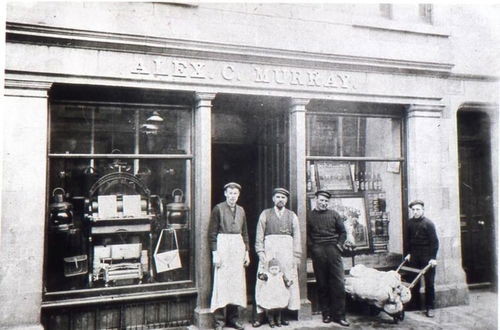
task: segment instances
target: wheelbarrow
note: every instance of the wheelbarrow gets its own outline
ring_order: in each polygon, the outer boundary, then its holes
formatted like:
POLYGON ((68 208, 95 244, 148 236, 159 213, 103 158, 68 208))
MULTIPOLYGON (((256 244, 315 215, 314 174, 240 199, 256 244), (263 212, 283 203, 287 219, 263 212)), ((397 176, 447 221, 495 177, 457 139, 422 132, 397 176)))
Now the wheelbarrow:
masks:
MULTIPOLYGON (((397 285, 397 289, 400 294, 404 293, 404 299, 400 299, 402 296, 392 300, 388 298, 384 301, 373 299, 363 298, 355 292, 349 292, 346 286, 346 292, 355 300, 367 303, 370 308, 370 314, 374 316, 379 314, 382 310, 384 312, 393 318, 393 322, 396 324, 400 321, 404 320, 405 315, 404 304, 411 300, 411 290, 421 278, 432 266, 429 264, 422 269, 413 268, 404 265, 407 263, 406 257, 394 272, 400 274, 401 271, 409 272, 417 274, 411 283, 400 281, 397 285)), ((352 260, 352 266, 354 269, 355 263, 355 258, 352 247, 350 250, 349 248, 352 260)), ((387 272, 383 272, 372 270, 381 275, 387 272)), ((349 277, 347 277, 345 282, 350 282, 349 277)), ((373 296, 376 296, 376 292, 373 292, 373 296)), ((351 276, 351 282, 354 277, 351 276)), ((367 270, 371 270, 371 268, 367 268, 367 270)), ((380 290, 380 286, 376 288, 380 290)), ((371 295, 364 295, 365 297, 371 295)))

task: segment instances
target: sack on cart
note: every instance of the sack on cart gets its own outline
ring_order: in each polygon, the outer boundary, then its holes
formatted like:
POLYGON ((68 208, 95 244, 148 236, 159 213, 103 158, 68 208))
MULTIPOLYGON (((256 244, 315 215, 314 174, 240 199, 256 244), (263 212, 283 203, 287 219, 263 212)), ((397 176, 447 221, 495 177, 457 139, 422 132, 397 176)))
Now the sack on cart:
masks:
POLYGON ((403 310, 403 304, 407 303, 411 298, 411 293, 409 289, 402 284, 400 274, 392 270, 387 272, 378 270, 359 264, 351 268, 349 274, 351 275, 345 278, 345 289, 348 294, 355 298, 368 301, 374 305, 383 309, 387 308, 389 313, 394 313, 403 310))

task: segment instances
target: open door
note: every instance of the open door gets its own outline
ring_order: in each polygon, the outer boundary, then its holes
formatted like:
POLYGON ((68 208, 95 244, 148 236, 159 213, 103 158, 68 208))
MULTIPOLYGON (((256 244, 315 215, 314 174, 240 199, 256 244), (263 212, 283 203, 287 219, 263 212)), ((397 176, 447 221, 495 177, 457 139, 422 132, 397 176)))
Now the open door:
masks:
POLYGON ((256 96, 230 95, 218 95, 215 100, 212 121, 213 136, 212 145, 212 207, 225 200, 223 193, 223 186, 227 183, 233 181, 239 183, 243 188, 238 202, 245 210, 249 235, 251 264, 247 269, 247 290, 249 303, 253 303, 254 292, 258 259, 254 249, 257 221, 262 210, 272 206, 272 189, 278 186, 288 187, 289 176, 288 165, 288 122, 285 110, 285 104, 282 99, 256 96))
POLYGON ((272 190, 277 187, 283 187, 289 189, 289 169, 288 123, 288 117, 285 113, 281 112, 267 119, 263 125, 261 134, 259 136, 258 148, 259 176, 259 183, 258 187, 259 197, 259 207, 261 210, 272 206, 272 190))

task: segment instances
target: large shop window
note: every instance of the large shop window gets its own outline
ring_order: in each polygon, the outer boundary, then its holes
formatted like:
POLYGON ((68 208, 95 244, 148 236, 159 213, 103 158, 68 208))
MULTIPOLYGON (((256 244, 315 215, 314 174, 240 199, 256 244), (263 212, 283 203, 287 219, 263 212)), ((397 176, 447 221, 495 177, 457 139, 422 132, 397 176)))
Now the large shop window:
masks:
POLYGON ((338 107, 328 107, 319 111, 307 110, 307 176, 308 208, 314 207, 314 192, 321 189, 329 191, 333 197, 328 206, 339 212, 344 219, 349 238, 356 243, 356 253, 362 254, 394 252, 402 254, 402 164, 403 160, 402 143, 403 129, 401 116, 396 109, 387 113, 380 110, 381 114, 374 114, 373 110, 356 112, 356 109, 344 109, 337 111, 338 107))
POLYGON ((52 101, 50 110, 49 175, 45 286, 46 296, 66 297, 77 294, 89 296, 144 292, 150 290, 178 289, 192 285, 192 223, 191 219, 192 133, 192 110, 190 106, 176 106, 63 102, 52 101))

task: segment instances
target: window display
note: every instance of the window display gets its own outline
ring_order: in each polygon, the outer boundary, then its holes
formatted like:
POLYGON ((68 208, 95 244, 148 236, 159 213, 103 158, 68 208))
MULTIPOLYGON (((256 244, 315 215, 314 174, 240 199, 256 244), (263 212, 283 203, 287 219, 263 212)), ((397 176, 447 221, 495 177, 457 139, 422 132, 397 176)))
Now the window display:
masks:
POLYGON ((49 173, 49 188, 50 193, 46 256, 46 292, 62 292, 67 290, 98 293, 104 289, 119 288, 132 291, 139 286, 153 287, 162 283, 173 284, 192 280, 191 229, 191 173, 192 151, 191 145, 192 113, 190 107, 175 106, 167 107, 123 104, 119 105, 60 102, 52 102, 50 109, 49 173))
POLYGON ((306 175, 308 196, 312 202, 307 207, 313 207, 314 192, 321 189, 329 191, 333 195, 329 207, 337 211, 344 219, 349 238, 356 243, 356 253, 371 253, 398 252, 402 250, 402 188, 400 164, 403 160, 402 153, 402 116, 376 114, 368 112, 358 113, 349 113, 344 109, 340 113, 307 111, 307 140, 306 175))

